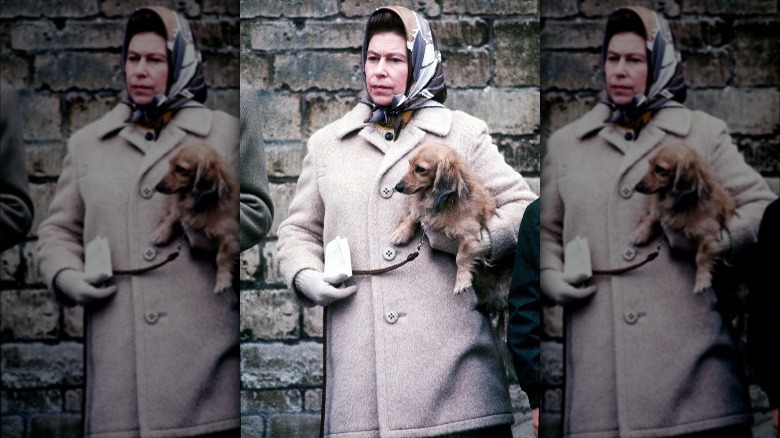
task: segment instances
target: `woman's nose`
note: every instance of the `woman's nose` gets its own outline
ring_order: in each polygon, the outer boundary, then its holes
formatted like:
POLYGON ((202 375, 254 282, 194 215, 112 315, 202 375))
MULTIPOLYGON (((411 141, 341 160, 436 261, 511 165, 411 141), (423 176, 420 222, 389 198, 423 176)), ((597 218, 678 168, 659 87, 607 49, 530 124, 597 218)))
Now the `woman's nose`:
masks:
POLYGON ((387 71, 386 66, 386 62, 383 57, 382 60, 381 58, 377 64, 377 65, 375 73, 377 76, 386 76, 387 71))
POLYGON ((615 73, 620 75, 624 75, 626 72, 625 68, 626 64, 625 60, 621 58, 616 65, 615 69, 615 73))
POLYGON ((132 70, 132 74, 139 76, 146 76, 148 72, 147 71, 147 65, 145 61, 146 60, 141 59, 133 66, 132 70))

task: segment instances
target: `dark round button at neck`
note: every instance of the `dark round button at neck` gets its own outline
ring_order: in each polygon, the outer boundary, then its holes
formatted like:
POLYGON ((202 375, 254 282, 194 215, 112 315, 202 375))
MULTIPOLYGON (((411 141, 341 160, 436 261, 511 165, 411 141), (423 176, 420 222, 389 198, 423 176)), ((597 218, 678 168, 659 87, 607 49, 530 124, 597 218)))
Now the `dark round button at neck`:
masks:
POLYGON ((148 141, 152 141, 154 138, 154 134, 151 132, 147 132, 145 135, 145 139, 148 141))
POLYGON ((388 131, 385 135, 385 139, 389 141, 393 139, 393 133, 389 132, 388 131))
POLYGON ((634 137, 633 133, 631 132, 626 132, 624 136, 624 138, 628 141, 632 141, 634 137))

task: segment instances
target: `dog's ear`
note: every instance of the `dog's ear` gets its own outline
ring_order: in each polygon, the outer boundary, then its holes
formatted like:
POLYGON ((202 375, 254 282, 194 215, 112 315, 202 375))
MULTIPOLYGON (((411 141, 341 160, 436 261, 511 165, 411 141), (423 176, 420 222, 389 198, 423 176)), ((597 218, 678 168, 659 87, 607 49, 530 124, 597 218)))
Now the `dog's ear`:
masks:
POLYGON ((216 163, 208 157, 205 157, 198 162, 193 187, 194 209, 199 211, 204 210, 215 204, 219 196, 219 183, 220 177, 216 163))
POLYGON ((679 162, 676 171, 672 193, 673 197, 673 208, 678 211, 687 209, 693 207, 699 199, 705 198, 710 194, 699 167, 693 159, 686 157, 679 162))
POLYGON ((440 159, 437 169, 433 187, 434 205, 434 211, 438 211, 450 200, 454 197, 463 197, 467 195, 468 191, 457 164, 445 156, 440 159))

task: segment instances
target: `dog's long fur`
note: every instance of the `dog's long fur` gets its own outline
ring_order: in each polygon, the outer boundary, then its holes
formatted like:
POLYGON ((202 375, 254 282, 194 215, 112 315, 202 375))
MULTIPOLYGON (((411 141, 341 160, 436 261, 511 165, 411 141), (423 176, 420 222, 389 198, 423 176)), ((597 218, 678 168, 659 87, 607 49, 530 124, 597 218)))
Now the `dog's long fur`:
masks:
POLYGON ((162 245, 171 240, 178 226, 182 225, 202 233, 218 242, 216 261, 217 267, 217 275, 214 293, 220 293, 232 287, 234 271, 240 250, 239 237, 239 190, 235 175, 228 167, 216 150, 202 143, 185 143, 174 151, 169 160, 169 170, 155 188, 159 192, 169 195, 167 209, 152 237, 152 242, 157 245, 162 245))
POLYGON ((695 150, 685 145, 676 143, 666 143, 658 147, 649 160, 649 167, 647 172, 635 188, 639 193, 651 195, 648 201, 646 214, 642 217, 631 238, 633 243, 637 245, 646 244, 656 231, 656 224, 662 224, 665 228, 678 231, 697 243, 696 263, 697 269, 694 292, 698 294, 712 285, 712 273, 721 246, 720 233, 735 212, 735 202, 729 192, 715 179, 707 165, 701 159, 695 150))

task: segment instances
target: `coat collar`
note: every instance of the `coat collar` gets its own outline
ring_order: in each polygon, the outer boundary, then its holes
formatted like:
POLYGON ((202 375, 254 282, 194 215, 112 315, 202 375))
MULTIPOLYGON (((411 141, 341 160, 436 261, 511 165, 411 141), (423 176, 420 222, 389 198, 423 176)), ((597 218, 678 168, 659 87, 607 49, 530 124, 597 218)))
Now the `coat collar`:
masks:
MULTIPOLYGON (((183 130, 200 137, 207 136, 211 129, 212 117, 211 112, 204 107, 189 107, 178 110, 168 125, 176 126, 183 130)), ((99 140, 113 134, 129 125, 125 121, 129 117, 131 112, 129 107, 124 104, 119 104, 97 122, 96 134, 99 140)))
MULTIPOLYGON (((663 131, 679 136, 685 136, 690 132, 692 119, 690 110, 682 107, 671 107, 658 110, 644 129, 651 125, 663 131)), ((605 121, 609 116, 610 112, 609 108, 606 104, 600 103, 597 106, 583 116, 579 121, 576 130, 576 136, 580 140, 609 125, 605 121)))
MULTIPOLYGON (((414 126, 424 131, 440 136, 446 136, 449 132, 451 128, 452 112, 441 107, 429 107, 416 110, 408 125, 402 129, 401 134, 399 138, 403 136, 403 130, 411 126, 414 126)), ((336 136, 340 139, 356 131, 370 126, 363 121, 372 115, 369 105, 360 103, 337 122, 336 132, 336 136)))

